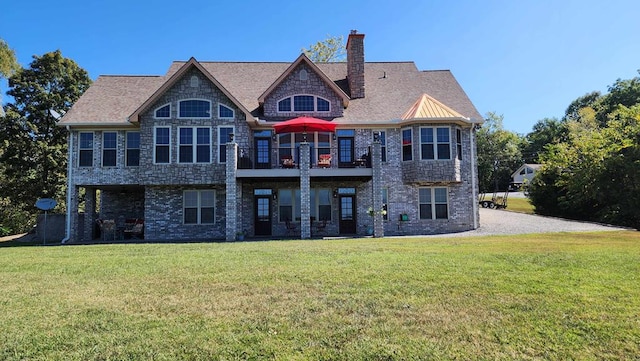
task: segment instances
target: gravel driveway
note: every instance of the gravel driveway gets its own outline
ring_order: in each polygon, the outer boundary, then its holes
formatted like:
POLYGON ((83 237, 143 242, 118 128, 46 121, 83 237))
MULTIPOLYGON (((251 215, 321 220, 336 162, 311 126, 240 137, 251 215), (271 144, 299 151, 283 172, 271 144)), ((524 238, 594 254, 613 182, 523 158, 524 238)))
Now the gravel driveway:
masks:
POLYGON ((568 232, 607 231, 624 230, 625 228, 585 222, 575 221, 543 216, 512 212, 504 210, 490 209, 480 208, 480 228, 472 231, 440 235, 436 237, 454 237, 479 236, 521 234, 537 233, 568 232))

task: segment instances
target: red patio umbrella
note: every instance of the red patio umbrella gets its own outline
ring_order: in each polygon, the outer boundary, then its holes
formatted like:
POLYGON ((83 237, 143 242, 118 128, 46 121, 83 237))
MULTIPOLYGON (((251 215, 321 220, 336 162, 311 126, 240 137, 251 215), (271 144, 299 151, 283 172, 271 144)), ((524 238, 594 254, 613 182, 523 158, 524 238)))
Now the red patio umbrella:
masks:
POLYGON ((303 116, 278 123, 273 126, 276 133, 303 133, 319 131, 320 132, 335 132, 336 124, 329 121, 316 118, 303 116))

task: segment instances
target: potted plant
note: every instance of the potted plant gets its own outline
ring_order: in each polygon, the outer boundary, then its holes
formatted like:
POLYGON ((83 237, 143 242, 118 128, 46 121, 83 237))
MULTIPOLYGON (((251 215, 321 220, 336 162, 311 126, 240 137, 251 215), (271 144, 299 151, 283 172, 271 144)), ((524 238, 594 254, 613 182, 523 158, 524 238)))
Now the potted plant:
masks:
POLYGON ((236 240, 239 241, 244 241, 245 239, 245 232, 243 231, 238 231, 236 234, 236 240))

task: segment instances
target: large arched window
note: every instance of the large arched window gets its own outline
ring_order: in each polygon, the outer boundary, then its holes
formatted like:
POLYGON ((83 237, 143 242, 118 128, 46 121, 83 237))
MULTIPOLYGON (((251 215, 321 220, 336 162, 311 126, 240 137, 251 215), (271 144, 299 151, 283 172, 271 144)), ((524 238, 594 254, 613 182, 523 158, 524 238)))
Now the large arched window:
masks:
POLYGON ((278 101, 278 112, 330 112, 330 102, 326 99, 317 96, 309 95, 296 95, 285 98, 278 101))
POLYGON ((211 118, 211 102, 207 100, 195 99, 191 99, 187 100, 183 100, 179 102, 179 109, 178 118, 204 118, 208 119, 211 118))

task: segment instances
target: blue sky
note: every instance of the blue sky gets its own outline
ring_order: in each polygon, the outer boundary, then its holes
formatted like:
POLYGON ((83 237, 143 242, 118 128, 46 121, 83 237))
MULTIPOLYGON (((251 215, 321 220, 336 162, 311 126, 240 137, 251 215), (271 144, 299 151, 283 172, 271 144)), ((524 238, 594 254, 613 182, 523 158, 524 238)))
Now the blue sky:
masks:
MULTIPOLYGON (((15 51, 22 66, 27 66, 34 56, 58 49, 87 70, 93 79, 102 74, 164 74, 173 60, 186 60, 192 56, 199 60, 224 61, 293 61, 303 48, 332 35, 347 35, 352 28, 365 34, 365 57, 367 61, 415 61, 420 70, 450 69, 483 116, 491 110, 504 115, 504 128, 523 134, 529 133, 536 121, 546 117, 561 117, 570 102, 583 94, 596 90, 603 92, 618 78, 627 79, 635 77, 640 66, 640 0, 593 0, 481 1, 470 0, 374 1, 327 0, 323 1, 166 1, 111 0, 107 1, 34 0, 30 1, 6 1, 0 13, 0 35, 15 51)), ((2 82, 0 89, 6 92, 6 83, 2 82)))

